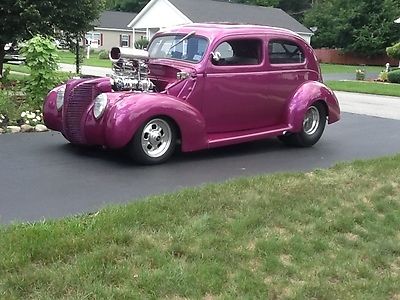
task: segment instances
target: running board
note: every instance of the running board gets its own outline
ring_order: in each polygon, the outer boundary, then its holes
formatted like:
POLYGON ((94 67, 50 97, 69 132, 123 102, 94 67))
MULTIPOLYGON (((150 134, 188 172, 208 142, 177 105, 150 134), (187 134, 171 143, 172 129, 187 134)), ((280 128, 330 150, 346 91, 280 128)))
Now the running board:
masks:
POLYGON ((262 139, 267 138, 275 137, 279 135, 283 135, 286 132, 291 130, 293 128, 286 126, 276 126, 272 127, 253 130, 248 130, 235 132, 219 133, 208 134, 208 142, 209 148, 211 148, 240 143, 258 140, 262 139))

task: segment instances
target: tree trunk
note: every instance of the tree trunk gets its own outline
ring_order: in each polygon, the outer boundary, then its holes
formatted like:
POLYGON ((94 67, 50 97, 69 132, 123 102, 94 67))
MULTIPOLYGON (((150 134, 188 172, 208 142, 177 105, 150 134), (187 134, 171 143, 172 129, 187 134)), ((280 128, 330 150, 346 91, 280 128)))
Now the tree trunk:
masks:
POLYGON ((76 38, 75 49, 75 53, 76 73, 79 74, 80 74, 80 47, 79 42, 80 44, 80 40, 77 34, 76 38))
POLYGON ((2 78, 3 72, 3 68, 5 53, 4 46, 5 48, 5 43, 1 42, 0 43, 0 78, 2 78))

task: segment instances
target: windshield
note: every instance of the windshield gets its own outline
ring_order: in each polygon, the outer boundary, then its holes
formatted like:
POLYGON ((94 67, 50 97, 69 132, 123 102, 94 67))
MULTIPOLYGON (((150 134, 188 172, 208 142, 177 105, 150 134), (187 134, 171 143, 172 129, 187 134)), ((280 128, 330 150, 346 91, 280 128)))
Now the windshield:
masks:
POLYGON ((194 33, 187 35, 183 34, 171 35, 159 36, 153 40, 149 47, 149 54, 150 58, 169 58, 191 62, 196 63, 202 60, 203 57, 208 45, 208 42, 206 38, 194 35, 194 33))

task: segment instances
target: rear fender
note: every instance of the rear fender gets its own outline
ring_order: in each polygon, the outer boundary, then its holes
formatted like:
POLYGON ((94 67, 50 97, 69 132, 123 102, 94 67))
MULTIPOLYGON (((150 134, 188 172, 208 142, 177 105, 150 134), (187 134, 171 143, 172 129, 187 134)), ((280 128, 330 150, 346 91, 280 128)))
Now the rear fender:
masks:
POLYGON ((314 103, 318 101, 322 101, 326 105, 327 111, 328 123, 330 124, 336 122, 340 119, 340 110, 338 101, 332 90, 331 91, 328 87, 321 83, 316 81, 308 81, 301 86, 295 93, 288 105, 286 114, 287 118, 287 123, 293 132, 300 132, 302 129, 304 116, 308 108, 314 103))
POLYGON ((207 147, 207 142, 204 119, 198 111, 194 107, 171 96, 163 94, 149 93, 142 93, 140 94, 134 94, 124 97, 113 106, 107 114, 105 138, 106 145, 111 148, 121 148, 128 144, 140 126, 152 118, 164 116, 173 120, 179 128, 182 141, 182 151, 187 152, 202 149, 207 147))

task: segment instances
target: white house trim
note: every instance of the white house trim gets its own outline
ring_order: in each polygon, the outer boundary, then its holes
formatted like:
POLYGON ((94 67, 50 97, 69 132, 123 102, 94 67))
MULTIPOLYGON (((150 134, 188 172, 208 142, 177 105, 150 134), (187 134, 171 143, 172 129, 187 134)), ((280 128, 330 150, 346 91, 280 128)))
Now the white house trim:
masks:
MULTIPOLYGON (((137 32, 146 32, 146 37, 149 41, 153 37, 155 33, 161 29, 193 23, 202 17, 197 13, 196 15, 197 9, 192 15, 190 11, 186 10, 181 11, 179 1, 175 2, 167 0, 151 0, 128 25, 132 30, 135 37, 137 32), (188 16, 182 12, 185 11, 188 16), (190 16, 194 21, 189 18, 190 16)), ((300 24, 295 24, 288 27, 300 29, 299 31, 294 31, 309 43, 314 33, 309 32, 305 32, 306 28, 300 24)), ((192 0, 195 8, 199 5, 199 0, 192 0)), ((234 12, 239 12, 236 5, 232 7, 234 12)), ((264 14, 259 14, 257 18, 265 18, 264 14)), ((272 15, 274 9, 271 9, 267 14, 272 15)), ((214 1, 204 1, 210 4, 214 1)), ((282 17, 286 17, 291 18, 287 14, 282 17)), ((251 14, 247 17, 251 20, 251 14)), ((217 8, 222 8, 219 4, 217 8)), ((224 16, 229 19, 229 15, 224 16)), ((226 12, 230 12, 229 8, 226 12)), ((206 15, 204 19, 208 19, 206 15)), ((273 23, 277 23, 277 19, 273 23)), ((248 8, 250 6, 243 6, 248 8)))
POLYGON ((117 31, 128 32, 132 32, 132 30, 130 29, 124 29, 110 28, 94 27, 95 30, 108 31, 117 31))
POLYGON ((137 24, 148 11, 158 2, 162 2, 171 8, 178 16, 184 20, 185 21, 181 24, 193 23, 191 20, 178 9, 172 4, 167 0, 151 0, 140 12, 128 25, 128 27, 130 27, 135 28, 137 24))

